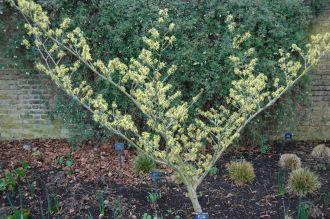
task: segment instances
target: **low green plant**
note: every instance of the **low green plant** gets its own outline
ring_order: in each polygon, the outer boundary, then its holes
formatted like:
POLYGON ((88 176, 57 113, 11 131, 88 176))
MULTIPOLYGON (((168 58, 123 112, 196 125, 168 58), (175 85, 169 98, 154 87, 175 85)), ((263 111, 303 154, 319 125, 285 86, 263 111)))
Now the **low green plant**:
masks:
POLYGON ((1 179, 0 182, 0 191, 5 191, 7 188, 7 183, 5 179, 1 179))
POLYGON ((270 146, 266 144, 262 144, 260 147, 260 153, 264 155, 265 154, 269 153, 271 151, 271 147, 270 146))
POLYGON ((149 193, 147 197, 148 202, 150 203, 151 207, 154 212, 153 217, 154 219, 159 218, 157 219, 161 218, 158 216, 157 206, 157 202, 161 197, 161 193, 157 192, 152 192, 154 193, 149 193))
POLYGON ((284 217, 284 219, 293 219, 293 217, 289 214, 285 214, 284 217))
POLYGON ((152 215, 148 214, 149 213, 144 213, 142 219, 153 219, 152 215))
POLYGON ((315 192, 321 186, 320 182, 318 178, 314 173, 309 170, 305 168, 300 168, 290 173, 287 187, 289 192, 299 197, 303 197, 307 195, 308 194, 315 192))
POLYGON ((47 203, 47 211, 48 215, 54 215, 60 211, 60 204, 58 199, 56 193, 55 193, 53 188, 50 189, 51 193, 48 192, 47 187, 45 192, 47 203))
POLYGON ((330 164, 330 148, 325 146, 325 144, 320 144, 315 147, 314 147, 312 151, 311 156, 325 163, 325 162, 329 162, 330 164))
POLYGON ((322 201, 326 206, 330 206, 330 192, 328 191, 329 192, 322 193, 321 196, 322 201))
POLYGON ((166 210, 166 213, 165 218, 168 218, 181 219, 181 216, 180 215, 176 215, 173 209, 171 208, 170 208, 166 210))
POLYGON ((204 196, 205 195, 203 191, 199 191, 197 195, 198 198, 200 198, 204 196))
POLYGON ((103 218, 105 215, 105 210, 107 206, 106 203, 106 199, 105 201, 104 196, 102 192, 101 191, 98 195, 98 196, 97 200, 98 198, 99 214, 99 218, 103 218))
POLYGON ((327 163, 323 161, 320 161, 317 166, 317 169, 320 171, 326 171, 327 169, 327 163))
POLYGON ((254 180, 255 176, 255 175, 252 163, 243 160, 241 161, 233 161, 228 164, 227 168, 229 176, 234 182, 236 185, 241 186, 250 183, 254 180))
POLYGON ((212 167, 211 169, 210 167, 209 173, 212 175, 216 175, 218 172, 218 168, 216 167, 212 167))
POLYGON ((7 195, 7 199, 10 206, 10 211, 9 215, 5 215, 5 216, 0 215, 0 219, 29 219, 31 218, 31 214, 29 209, 24 208, 23 201, 22 189, 20 188, 18 188, 18 192, 19 202, 20 203, 19 207, 14 206, 12 198, 11 199, 10 195, 7 195))
POLYGON ((161 197, 161 193, 149 193, 149 196, 148 194, 147 199, 150 203, 155 204, 161 197))
POLYGON ((145 155, 141 154, 140 154, 135 158, 134 163, 134 169, 137 173, 141 174, 147 174, 151 172, 156 169, 156 163, 149 157, 145 155))
POLYGON ((298 205, 297 210, 298 219, 307 219, 309 218, 309 214, 311 206, 308 203, 299 201, 298 205))
POLYGON ((124 211, 122 202, 122 198, 119 196, 117 197, 116 197, 114 201, 113 201, 111 206, 112 214, 112 218, 115 219, 122 219, 123 217, 123 213, 124 211))
POLYGON ((66 154, 68 155, 61 156, 56 160, 58 164, 62 164, 61 165, 68 168, 68 172, 66 172, 70 175, 74 173, 73 172, 72 168, 74 164, 74 160, 71 158, 70 154, 66 154))
POLYGON ((9 171, 5 173, 4 177, 1 179, 0 180, 0 191, 4 191, 8 190, 13 192, 16 189, 18 182, 25 179, 27 170, 29 169, 29 165, 25 162, 20 162, 21 166, 22 167, 19 167, 10 172, 9 171))
POLYGON ((172 208, 170 208, 166 210, 167 213, 172 215, 174 213, 172 208))
POLYGON ((20 161, 21 167, 26 171, 30 168, 29 164, 25 161, 20 161))
POLYGON ((15 173, 18 178, 22 179, 26 177, 26 171, 25 170, 21 168, 17 168, 16 170, 15 168, 15 173))
POLYGON ((277 193, 278 195, 283 197, 286 192, 285 183, 285 175, 283 171, 279 171, 277 174, 278 193, 277 191, 277 193))
POLYGON ((94 219, 92 214, 89 210, 87 217, 89 219, 94 219))
POLYGON ((14 209, 12 213, 9 215, 2 217, 0 218, 3 219, 30 219, 31 217, 31 215, 30 210, 26 209, 14 209))
POLYGON ((42 200, 41 196, 39 199, 39 210, 41 219, 46 219, 52 218, 61 210, 61 206, 55 190, 52 185, 50 186, 46 184, 42 179, 41 182, 43 190, 43 193, 46 200, 42 200))
POLYGON ((74 162, 70 155, 68 154, 69 155, 60 156, 57 160, 58 163, 64 165, 68 167, 70 167, 74 165, 74 162))
POLYGON ((301 159, 295 154, 288 154, 290 153, 281 155, 279 162, 280 167, 285 170, 291 171, 297 169, 301 167, 301 159))
POLYGON ((142 217, 142 219, 163 219, 163 217, 161 216, 155 215, 151 215, 147 213, 144 213, 142 217))
POLYGON ((277 188, 278 186, 277 194, 280 198, 281 197, 283 209, 284 217, 284 219, 293 219, 293 218, 290 212, 291 199, 288 197, 286 197, 286 193, 287 191, 285 183, 286 183, 287 175, 288 172, 287 171, 279 170, 279 171, 277 174, 277 188))
POLYGON ((41 219, 45 219, 46 218, 45 215, 43 206, 42 202, 43 203, 40 197, 39 200, 39 208, 41 219))
POLYGON ((8 189, 11 190, 15 190, 15 189, 17 185, 17 181, 15 175, 16 172, 9 172, 5 173, 5 178, 7 186, 8 189))

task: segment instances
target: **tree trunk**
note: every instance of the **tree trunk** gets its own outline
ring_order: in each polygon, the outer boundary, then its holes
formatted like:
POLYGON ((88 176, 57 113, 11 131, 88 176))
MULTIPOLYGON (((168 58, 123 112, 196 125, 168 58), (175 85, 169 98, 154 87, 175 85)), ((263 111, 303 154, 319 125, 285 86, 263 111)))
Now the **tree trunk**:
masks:
POLYGON ((202 209, 198 200, 197 194, 196 192, 196 188, 194 188, 191 186, 187 186, 188 194, 189 197, 192 203, 193 207, 195 213, 199 213, 202 212, 202 209))

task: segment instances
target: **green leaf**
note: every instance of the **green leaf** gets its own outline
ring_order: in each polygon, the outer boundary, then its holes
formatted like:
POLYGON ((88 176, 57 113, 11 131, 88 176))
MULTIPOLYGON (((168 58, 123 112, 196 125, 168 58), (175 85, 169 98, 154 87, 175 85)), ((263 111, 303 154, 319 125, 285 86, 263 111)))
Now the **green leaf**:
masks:
POLYGON ((23 168, 25 171, 29 169, 30 168, 29 164, 25 161, 21 161, 21 164, 23 168))
POLYGON ((5 191, 7 187, 7 184, 5 179, 1 179, 0 184, 0 191, 5 191))
POLYGON ((24 178, 26 175, 24 169, 18 168, 15 170, 15 172, 17 176, 17 177, 22 178, 24 178))
POLYGON ((74 165, 74 161, 70 159, 66 161, 65 164, 67 167, 70 167, 74 165))
POLYGON ((58 162, 59 164, 63 164, 64 162, 64 157, 62 156, 58 158, 58 162))

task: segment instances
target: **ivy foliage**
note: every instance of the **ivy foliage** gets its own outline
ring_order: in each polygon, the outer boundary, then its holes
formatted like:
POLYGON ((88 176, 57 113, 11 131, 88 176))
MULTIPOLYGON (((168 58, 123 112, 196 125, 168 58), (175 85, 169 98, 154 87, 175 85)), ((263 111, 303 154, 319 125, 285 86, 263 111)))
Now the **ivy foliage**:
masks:
MULTIPOLYGON (((64 17, 72 18, 74 26, 80 26, 92 47, 93 56, 109 59, 115 57, 127 62, 129 57, 136 57, 143 46, 142 38, 150 28, 151 23, 160 8, 167 7, 176 24, 175 33, 177 39, 176 46, 164 53, 163 60, 174 63, 178 66, 178 70, 171 79, 173 86, 181 89, 185 99, 189 99, 204 89, 203 97, 198 103, 198 107, 208 108, 222 101, 228 94, 230 85, 235 76, 231 74, 233 67, 227 58, 234 53, 230 43, 231 34, 223 25, 226 15, 231 14, 236 18, 235 22, 239 24, 238 32, 243 33, 249 31, 253 38, 244 46, 255 48, 255 54, 260 60, 256 67, 256 72, 262 72, 270 79, 278 77, 280 73, 275 61, 279 59, 278 49, 283 48, 289 48, 293 42, 302 47, 312 16, 319 8, 318 0, 313 0, 315 10, 303 4, 301 0, 262 0, 258 1, 252 0, 243 1, 239 0, 193 0, 187 1, 177 0, 173 1, 157 0, 82 0, 38 0, 54 20, 60 23, 64 17)), ((247 134, 250 138, 261 143, 267 141, 262 136, 264 126, 280 124, 286 126, 295 122, 287 118, 296 112, 295 107, 300 100, 305 98, 303 92, 306 81, 301 84, 301 89, 290 95, 275 108, 277 116, 268 124, 260 126, 257 120, 251 125, 255 128, 248 128, 247 134)), ((81 124, 80 129, 87 130, 92 126, 94 130, 99 130, 88 116, 78 104, 67 105, 68 97, 61 95, 58 98, 58 106, 54 112, 66 121, 71 121, 70 117, 75 117, 77 124, 81 124)), ((106 99, 110 101, 116 100, 120 107, 130 111, 132 107, 120 93, 114 90, 106 83, 96 79, 85 69, 78 76, 77 81, 89 80, 93 81, 94 89, 103 94, 106 99)), ((12 56, 18 52, 22 55, 20 44, 23 33, 16 30, 10 33, 7 55, 12 56)), ((25 54, 24 64, 34 61, 35 51, 28 50, 25 54)), ((18 17, 11 9, 5 9, 6 16, 11 15, 12 21, 18 17)), ((136 111, 136 119, 141 121, 141 117, 136 111)), ((94 135, 86 132, 87 139, 94 135)), ((16 21, 18 26, 22 25, 20 21, 16 21)), ((267 113, 262 116, 267 120, 267 113)), ((244 54, 234 54, 239 57, 244 54)))

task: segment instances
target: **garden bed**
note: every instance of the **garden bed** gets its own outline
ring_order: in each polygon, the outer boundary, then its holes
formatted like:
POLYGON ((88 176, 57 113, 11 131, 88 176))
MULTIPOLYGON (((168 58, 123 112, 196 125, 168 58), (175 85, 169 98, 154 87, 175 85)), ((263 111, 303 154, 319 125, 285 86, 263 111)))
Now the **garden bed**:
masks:
MULTIPOLYGON (((133 150, 125 150, 125 161, 123 169, 120 168, 117 155, 111 143, 96 148, 91 145, 72 151, 69 145, 63 140, 35 140, 31 142, 25 141, 6 141, 0 143, 0 180, 4 175, 6 171, 12 171, 20 166, 20 161, 27 161, 30 167, 24 179, 19 182, 14 192, 0 192, 0 216, 11 210, 15 207, 27 209, 31 214, 32 218, 41 218, 49 213, 51 218, 99 218, 101 203, 105 203, 109 206, 105 210, 104 218, 113 218, 114 211, 123 211, 123 218, 141 218, 144 213, 152 213, 152 207, 147 199, 148 194, 152 192, 153 186, 148 176, 139 176, 133 171, 132 164, 135 154, 133 150), (27 143, 31 143, 31 149, 27 150, 22 147, 27 143)), ((316 172, 320 178, 322 185, 321 189, 315 194, 304 199, 320 212, 317 218, 330 218, 329 194, 330 186, 330 170, 316 170, 317 164, 315 160, 311 158, 310 153, 317 142, 292 142, 280 152, 278 147, 274 147, 270 153, 261 155, 257 149, 233 150, 229 152, 217 163, 218 173, 209 176, 199 189, 200 201, 205 211, 209 212, 211 218, 284 218, 284 206, 291 209, 291 214, 295 214, 298 199, 288 195, 284 198, 277 195, 277 172, 279 171, 278 162, 280 154, 289 152, 296 153, 302 160, 303 167, 308 167, 316 172), (225 165, 230 161, 243 157, 254 164, 256 179, 252 184, 241 187, 236 186, 227 178, 225 165)), ((164 170, 159 187, 161 198, 158 202, 158 213, 166 218, 191 218, 193 210, 189 200, 185 195, 184 188, 173 183, 170 171, 164 170)))

